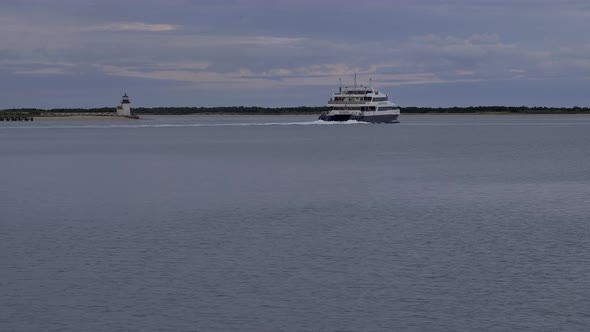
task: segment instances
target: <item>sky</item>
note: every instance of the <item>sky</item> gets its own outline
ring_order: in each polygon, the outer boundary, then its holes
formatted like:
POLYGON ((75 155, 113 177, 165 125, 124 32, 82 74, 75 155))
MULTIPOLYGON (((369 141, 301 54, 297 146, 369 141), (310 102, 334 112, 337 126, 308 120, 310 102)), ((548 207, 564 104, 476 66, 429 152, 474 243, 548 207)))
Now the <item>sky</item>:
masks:
POLYGON ((343 85, 352 85, 355 72, 361 84, 370 82, 399 105, 440 107, 480 105, 549 106, 590 106, 590 3, 586 0, 323 0, 1 0, 0 5, 0 109, 32 107, 43 108, 104 107, 117 105, 124 92, 128 93, 134 106, 260 106, 267 107, 324 105, 342 80, 343 85))

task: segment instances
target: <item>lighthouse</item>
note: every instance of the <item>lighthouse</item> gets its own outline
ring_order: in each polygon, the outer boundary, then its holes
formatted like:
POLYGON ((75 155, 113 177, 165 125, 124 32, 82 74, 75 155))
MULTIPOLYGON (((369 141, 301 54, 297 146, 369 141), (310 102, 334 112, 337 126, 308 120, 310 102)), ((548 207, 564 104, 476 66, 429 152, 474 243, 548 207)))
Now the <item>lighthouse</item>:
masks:
POLYGON ((117 115, 120 116, 126 116, 130 117, 131 115, 131 111, 130 102, 129 98, 126 93, 125 93, 122 98, 121 105, 117 107, 117 115))

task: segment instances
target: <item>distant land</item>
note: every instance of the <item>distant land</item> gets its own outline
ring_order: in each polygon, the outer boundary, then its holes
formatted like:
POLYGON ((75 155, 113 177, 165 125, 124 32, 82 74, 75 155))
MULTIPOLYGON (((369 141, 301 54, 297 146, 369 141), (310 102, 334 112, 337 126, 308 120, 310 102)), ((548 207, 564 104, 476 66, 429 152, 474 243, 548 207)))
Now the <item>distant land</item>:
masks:
MULTIPOLYGON (((295 114, 319 114, 324 111, 327 111, 327 107, 279 107, 275 108, 255 107, 234 106, 230 107, 140 107, 131 109, 134 114, 142 115, 175 115, 208 114, 249 115, 255 114, 266 115, 295 114)), ((471 106, 469 107, 400 107, 402 113, 409 114, 483 114, 487 113, 494 114, 498 113, 517 114, 590 114, 590 107, 538 107, 516 106, 471 106)), ((57 114, 63 115, 81 113, 90 114, 95 113, 99 114, 114 113, 115 109, 111 107, 98 108, 36 109, 37 108, 5 109, 0 111, 6 113, 24 113, 34 116, 51 116, 57 114)))

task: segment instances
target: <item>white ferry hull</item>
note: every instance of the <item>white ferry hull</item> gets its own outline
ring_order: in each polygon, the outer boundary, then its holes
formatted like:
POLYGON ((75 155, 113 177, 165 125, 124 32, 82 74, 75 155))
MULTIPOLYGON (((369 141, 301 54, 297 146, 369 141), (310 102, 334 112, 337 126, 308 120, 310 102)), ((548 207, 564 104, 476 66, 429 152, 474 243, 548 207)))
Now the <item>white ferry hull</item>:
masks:
POLYGON ((391 114, 387 115, 366 115, 361 117, 359 121, 365 122, 376 123, 399 123, 398 116, 399 118, 399 114, 391 114))

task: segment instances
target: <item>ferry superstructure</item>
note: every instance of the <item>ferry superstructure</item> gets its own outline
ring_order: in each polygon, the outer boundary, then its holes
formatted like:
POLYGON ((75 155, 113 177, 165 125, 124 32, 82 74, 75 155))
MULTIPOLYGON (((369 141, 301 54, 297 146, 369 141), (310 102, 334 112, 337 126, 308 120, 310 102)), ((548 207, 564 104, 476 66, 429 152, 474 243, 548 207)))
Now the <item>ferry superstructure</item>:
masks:
POLYGON ((354 87, 344 87, 340 86, 339 91, 333 94, 327 105, 328 111, 321 114, 319 119, 325 121, 347 121, 352 120, 375 123, 399 123, 398 118, 400 114, 400 110, 398 106, 389 100, 388 96, 372 87, 372 86, 356 85, 356 74, 354 87))

